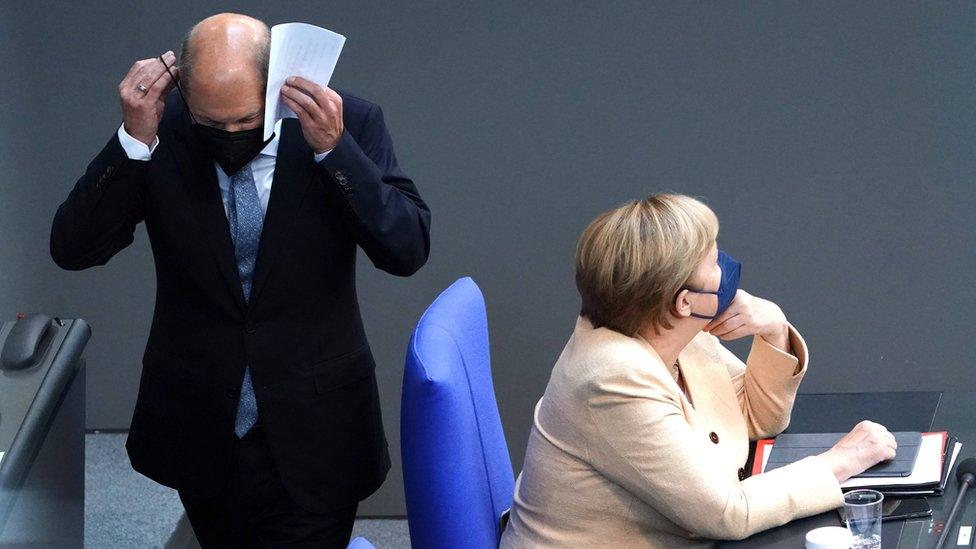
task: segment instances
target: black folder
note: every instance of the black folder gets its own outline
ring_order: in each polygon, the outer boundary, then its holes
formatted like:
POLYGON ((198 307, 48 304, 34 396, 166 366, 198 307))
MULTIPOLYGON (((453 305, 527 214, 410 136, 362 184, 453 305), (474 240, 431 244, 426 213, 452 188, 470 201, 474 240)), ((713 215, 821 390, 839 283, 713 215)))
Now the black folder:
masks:
MULTIPOLYGON (((788 465, 814 455, 818 455, 832 448, 844 434, 840 433, 825 434, 815 433, 780 434, 773 446, 765 470, 768 471, 788 465)), ((893 432, 897 445, 896 458, 878 464, 855 476, 859 478, 864 477, 906 477, 912 473, 917 459, 922 437, 920 432, 893 432)))
POLYGON ((883 425, 891 432, 930 432, 942 397, 942 391, 931 391, 925 392, 913 391, 909 392, 848 393, 810 393, 797 395, 791 416, 791 423, 784 433, 848 433, 860 420, 870 420, 883 425))

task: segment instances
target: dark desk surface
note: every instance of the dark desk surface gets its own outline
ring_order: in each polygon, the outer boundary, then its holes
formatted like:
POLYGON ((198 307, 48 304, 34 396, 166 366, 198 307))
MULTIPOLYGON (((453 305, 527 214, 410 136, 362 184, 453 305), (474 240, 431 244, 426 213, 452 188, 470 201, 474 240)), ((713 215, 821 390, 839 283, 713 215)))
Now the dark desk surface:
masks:
MULTIPOLYGON (((929 497, 928 501, 933 510, 933 516, 925 519, 884 523, 882 535, 882 549, 918 548, 922 549, 935 547, 942 524, 947 517, 958 493, 954 469, 950 474, 944 495, 940 497, 929 497)), ((976 453, 976 394, 947 390, 943 397, 935 421, 934 430, 946 430, 958 437, 963 446, 956 463, 976 453)), ((718 543, 720 547, 744 548, 776 547, 804 548, 806 532, 822 526, 841 526, 837 512, 831 512, 795 521, 786 525, 757 534, 743 541, 718 543)), ((976 490, 970 490, 966 496, 965 509, 956 525, 976 525, 976 506, 970 505, 976 495, 976 490)), ((947 540, 946 547, 955 548, 956 535, 954 531, 947 540)))

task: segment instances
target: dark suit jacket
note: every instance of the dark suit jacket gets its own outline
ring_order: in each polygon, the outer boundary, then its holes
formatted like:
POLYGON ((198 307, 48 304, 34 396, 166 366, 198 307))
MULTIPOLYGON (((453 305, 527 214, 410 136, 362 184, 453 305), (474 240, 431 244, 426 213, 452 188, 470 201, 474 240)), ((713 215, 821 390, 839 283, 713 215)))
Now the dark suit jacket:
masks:
POLYGON ((53 260, 64 269, 79 270, 103 264, 133 241, 135 226, 144 220, 154 256, 156 275, 155 309, 145 352, 138 396, 126 445, 133 469, 164 485, 199 495, 214 495, 227 481, 231 451, 236 439, 233 429, 245 364, 250 365, 260 416, 283 484, 298 504, 312 512, 324 512, 365 498, 380 486, 390 466, 374 373, 374 361, 362 326, 355 285, 356 247, 362 248, 375 266, 394 275, 408 276, 420 268, 428 258, 430 213, 412 181, 400 170, 379 106, 343 93, 345 132, 335 149, 318 165, 296 119, 283 120, 272 189, 259 248, 250 303, 246 306, 213 163, 191 130, 183 101, 171 93, 158 132, 160 142, 150 161, 129 160, 115 134, 93 161, 55 214, 50 243, 53 260))

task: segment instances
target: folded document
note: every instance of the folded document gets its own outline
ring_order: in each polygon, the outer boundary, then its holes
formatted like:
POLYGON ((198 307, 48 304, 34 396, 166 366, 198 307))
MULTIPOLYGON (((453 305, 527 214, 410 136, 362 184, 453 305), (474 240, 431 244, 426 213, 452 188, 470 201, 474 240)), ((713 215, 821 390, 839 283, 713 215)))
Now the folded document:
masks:
POLYGON ((299 76, 325 87, 329 83, 345 41, 344 36, 313 25, 301 23, 276 24, 271 30, 271 40, 269 64, 265 103, 264 140, 269 139, 277 122, 283 118, 297 118, 296 114, 280 99, 280 89, 288 76, 299 76))

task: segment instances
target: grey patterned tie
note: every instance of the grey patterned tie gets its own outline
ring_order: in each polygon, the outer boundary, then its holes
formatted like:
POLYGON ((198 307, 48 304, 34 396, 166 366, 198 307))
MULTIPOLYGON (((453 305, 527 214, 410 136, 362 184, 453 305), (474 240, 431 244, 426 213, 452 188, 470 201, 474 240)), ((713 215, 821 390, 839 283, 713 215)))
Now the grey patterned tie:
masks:
MULTIPOLYGON (((264 212, 261 205, 250 165, 247 165, 230 178, 229 193, 228 219, 245 300, 249 302, 256 259, 263 226, 264 212)), ((257 402, 253 390, 249 368, 246 366, 235 423, 235 433, 240 439, 256 424, 258 416, 257 402)))

